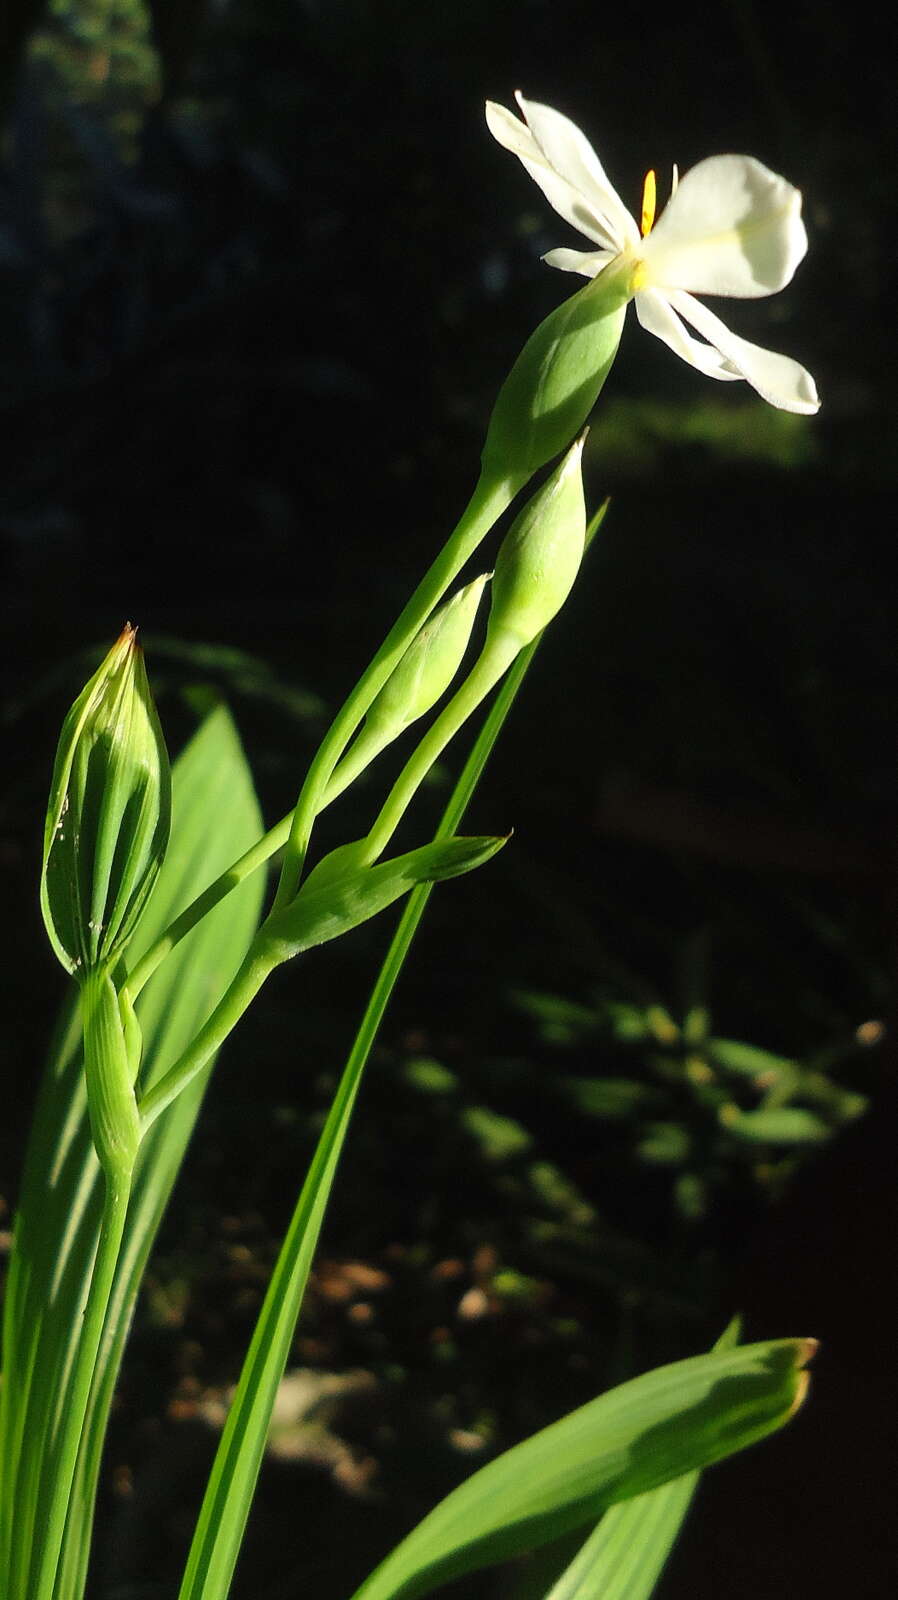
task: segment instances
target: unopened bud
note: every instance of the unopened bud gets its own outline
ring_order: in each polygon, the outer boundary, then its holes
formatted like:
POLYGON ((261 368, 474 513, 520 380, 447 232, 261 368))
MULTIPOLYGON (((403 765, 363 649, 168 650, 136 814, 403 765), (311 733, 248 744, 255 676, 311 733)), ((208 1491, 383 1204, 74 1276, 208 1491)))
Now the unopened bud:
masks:
POLYGON ((482 574, 464 587, 436 610, 415 637, 370 708, 368 718, 371 723, 389 727, 391 737, 427 713, 442 696, 457 673, 468 644, 483 591, 489 575, 482 574))
POLYGON ((629 269, 626 262, 611 264, 559 306, 535 329, 501 388, 492 414, 482 454, 483 468, 489 474, 523 482, 566 447, 587 420, 612 365, 620 341, 630 289, 629 269))
POLYGON ((120 953, 137 922, 153 886, 167 846, 171 811, 170 769, 166 749, 133 626, 128 624, 92 679, 75 702, 64 723, 55 761, 44 838, 41 903, 50 942, 63 965, 80 978, 100 965, 107 965, 120 953))
POLYGON ((530 643, 554 617, 566 599, 576 577, 584 551, 586 515, 581 473, 581 460, 585 431, 570 449, 564 459, 520 513, 503 541, 495 566, 492 585, 492 603, 488 633, 488 644, 502 635, 513 637, 519 649, 530 643))

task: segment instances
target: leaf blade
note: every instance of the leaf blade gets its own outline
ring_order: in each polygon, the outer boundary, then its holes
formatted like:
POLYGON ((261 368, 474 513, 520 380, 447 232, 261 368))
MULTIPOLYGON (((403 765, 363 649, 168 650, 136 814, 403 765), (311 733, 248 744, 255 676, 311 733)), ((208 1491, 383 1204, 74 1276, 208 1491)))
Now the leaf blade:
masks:
POLYGON ((447 1580, 547 1542, 601 1514, 611 1506, 724 1457, 782 1426, 800 1403, 807 1385, 803 1367, 812 1352, 812 1341, 780 1340, 697 1357, 665 1366, 613 1389, 490 1462, 443 1500, 381 1564, 356 1592, 355 1600, 411 1600, 447 1580))
MULTIPOLYGON (((100 1210, 101 1182, 87 1124, 76 1007, 57 1035, 40 1094, 22 1187, 4 1331, 6 1409, 2 1429, 4 1506, 11 1504, 15 1482, 15 1516, 4 1529, 4 1549, 16 1572, 24 1573, 35 1547, 34 1510, 41 1451, 57 1426, 77 1318, 91 1266, 100 1210)), ((220 705, 207 717, 174 766, 177 833, 134 941, 134 960, 185 902, 259 835, 262 825, 249 771, 230 714, 220 705), (210 809, 221 819, 213 837, 208 825, 210 809)), ((93 1504, 105 1423, 142 1269, 198 1113, 211 1064, 183 1100, 151 1130, 141 1154, 121 1258, 106 1323, 103 1364, 95 1379, 60 1565, 58 1600, 74 1600, 83 1593, 93 1504)), ((259 874, 237 890, 174 951, 140 997, 137 1007, 144 1038, 144 1075, 154 1081, 181 1050, 236 969, 258 921, 263 883, 259 874)))

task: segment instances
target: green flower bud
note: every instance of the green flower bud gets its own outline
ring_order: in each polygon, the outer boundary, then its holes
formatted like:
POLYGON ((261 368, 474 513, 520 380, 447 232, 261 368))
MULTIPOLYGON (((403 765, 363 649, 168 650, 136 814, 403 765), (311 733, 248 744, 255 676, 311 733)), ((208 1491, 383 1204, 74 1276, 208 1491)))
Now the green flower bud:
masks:
POLYGON ((50 942, 64 967, 81 979, 100 964, 107 966, 120 953, 135 926, 153 886, 167 846, 171 811, 170 771, 167 753, 134 629, 128 624, 92 679, 75 702, 64 723, 55 761, 45 828, 40 902, 50 942))
POLYGON ((356 740, 333 774, 326 793, 326 804, 335 798, 408 726, 426 714, 442 696, 457 672, 467 647, 479 602, 489 575, 484 574, 472 581, 437 609, 419 631, 372 703, 356 740))
POLYGON ((499 551, 492 582, 492 604, 487 637, 487 648, 501 640, 513 639, 516 651, 530 643, 559 611, 573 584, 584 553, 586 515, 581 472, 581 459, 585 432, 515 520, 499 551))
POLYGON ((369 709, 368 721, 388 729, 391 738, 428 712, 442 696, 457 673, 468 644, 488 574, 482 574, 461 589, 434 612, 418 633, 369 709))
POLYGON ((589 416, 615 357, 622 332, 630 288, 629 272, 612 264, 553 311, 532 334, 500 390, 491 417, 482 455, 484 472, 493 476, 505 476, 523 482, 567 447, 589 416))

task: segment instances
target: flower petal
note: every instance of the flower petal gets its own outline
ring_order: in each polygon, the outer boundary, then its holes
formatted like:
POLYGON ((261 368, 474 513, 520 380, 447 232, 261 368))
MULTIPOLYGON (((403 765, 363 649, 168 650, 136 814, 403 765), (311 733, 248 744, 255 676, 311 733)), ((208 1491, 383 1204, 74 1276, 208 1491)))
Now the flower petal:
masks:
POLYGON ((742 373, 714 348, 694 338, 685 326, 662 290, 640 290, 635 297, 635 307, 638 320, 644 329, 662 340, 682 359, 708 376, 720 380, 734 380, 742 377, 742 373))
POLYGON ((608 178, 595 151, 581 130, 569 118, 542 103, 526 101, 519 91, 515 97, 537 143, 550 165, 578 191, 597 216, 606 221, 610 245, 618 253, 624 244, 637 245, 640 237, 637 225, 608 178))
POLYGON ((788 357, 752 344, 733 334, 717 316, 689 294, 682 291, 674 291, 667 297, 670 305, 686 319, 764 399, 778 408, 801 414, 815 414, 820 404, 813 378, 800 364, 788 357))
POLYGON ((726 155, 708 158, 687 172, 640 251, 647 270, 647 283, 653 287, 748 298, 761 297, 784 288, 807 251, 807 237, 801 218, 801 193, 751 156, 726 155))
POLYGON ((486 118, 489 130, 501 145, 517 156, 559 215, 602 247, 616 255, 635 233, 635 224, 609 183, 597 158, 582 133, 567 119, 548 108, 524 101, 517 96, 528 123, 535 114, 539 136, 504 107, 487 101, 486 118))
POLYGON ((575 272, 593 279, 614 257, 610 251, 583 252, 565 248, 558 248, 546 253, 542 258, 547 264, 562 271, 575 272))

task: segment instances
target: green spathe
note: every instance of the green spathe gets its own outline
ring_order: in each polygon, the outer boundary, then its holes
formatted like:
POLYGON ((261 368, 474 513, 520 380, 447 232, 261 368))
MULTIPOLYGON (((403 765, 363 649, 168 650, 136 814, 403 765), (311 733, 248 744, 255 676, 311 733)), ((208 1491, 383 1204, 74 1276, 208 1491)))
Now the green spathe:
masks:
POLYGON ((566 448, 588 418, 611 367, 619 345, 630 289, 630 272, 612 266, 554 310, 531 335, 501 388, 491 417, 482 456, 484 473, 524 480, 566 448))
POLYGON ((129 623, 66 717, 56 755, 45 827, 40 903, 51 944, 64 967, 81 979, 101 964, 108 966, 121 952, 135 926, 153 886, 168 844, 171 810, 170 771, 166 747, 150 691, 135 629, 129 623))
POLYGON ((556 469, 518 515, 500 547, 493 578, 488 642, 503 635, 511 635, 520 649, 531 642, 557 614, 569 594, 582 561, 586 527, 586 512, 580 468, 585 434, 578 439, 556 469))

